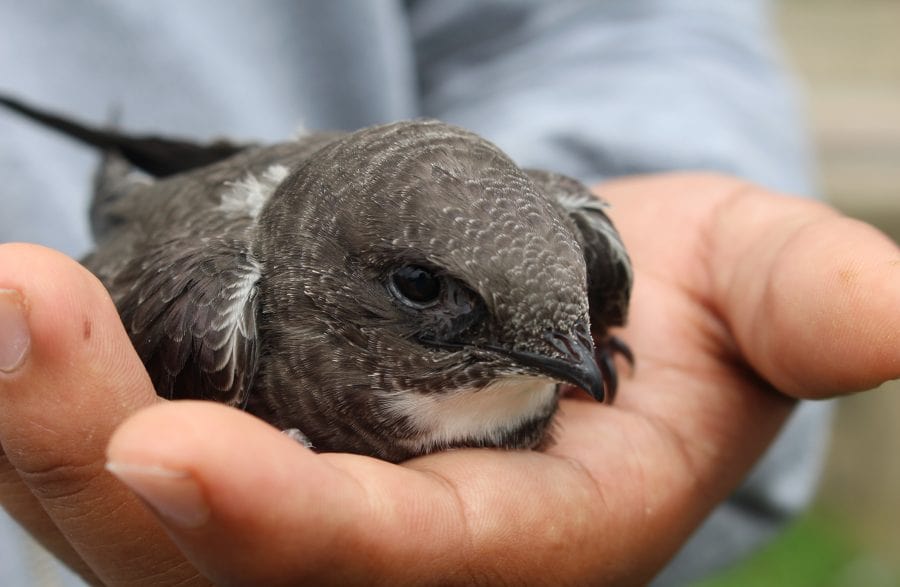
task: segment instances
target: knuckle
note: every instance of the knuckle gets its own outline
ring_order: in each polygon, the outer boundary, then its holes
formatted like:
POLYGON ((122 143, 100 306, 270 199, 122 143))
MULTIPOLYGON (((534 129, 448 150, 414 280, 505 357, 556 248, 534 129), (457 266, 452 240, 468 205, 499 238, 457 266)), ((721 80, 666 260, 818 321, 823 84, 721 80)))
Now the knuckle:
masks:
POLYGON ((75 462, 60 462, 54 459, 46 458, 38 462, 32 461, 23 466, 18 466, 18 473, 24 483, 30 488, 34 495, 43 501, 68 502, 80 501, 84 496, 86 490, 105 470, 102 463, 94 462, 81 463, 75 462))

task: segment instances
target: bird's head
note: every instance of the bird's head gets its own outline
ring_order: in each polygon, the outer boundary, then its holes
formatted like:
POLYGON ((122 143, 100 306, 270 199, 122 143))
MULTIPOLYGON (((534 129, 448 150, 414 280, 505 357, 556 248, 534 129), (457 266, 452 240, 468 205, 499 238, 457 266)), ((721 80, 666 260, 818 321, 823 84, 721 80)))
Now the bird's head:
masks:
POLYGON ((266 334, 269 354, 283 356, 289 371, 309 387, 314 405, 298 406, 294 389, 277 394, 278 410, 299 418, 284 425, 300 428, 316 446, 329 450, 356 450, 396 459, 451 446, 531 447, 541 442, 558 404, 558 383, 574 384, 600 400, 606 399, 603 377, 595 359, 588 318, 587 276, 583 252, 565 210, 492 144, 464 130, 429 120, 376 127, 353 133, 324 148, 283 182, 269 203, 260 222, 270 232, 259 239, 267 249, 259 257, 267 260, 260 292, 264 314, 277 317, 279 333, 266 334), (334 427, 303 421, 312 412, 362 414, 354 425, 333 433, 334 427), (337 438, 345 443, 349 432, 360 445, 336 446, 337 438), (294 348, 308 349, 302 356, 287 357, 294 348))

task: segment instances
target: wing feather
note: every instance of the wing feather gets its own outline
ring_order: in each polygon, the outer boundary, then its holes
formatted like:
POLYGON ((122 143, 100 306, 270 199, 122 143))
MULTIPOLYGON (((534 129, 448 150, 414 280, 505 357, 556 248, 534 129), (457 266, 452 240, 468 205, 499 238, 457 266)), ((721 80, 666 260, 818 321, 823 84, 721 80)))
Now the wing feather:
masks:
POLYGON ((588 291, 592 329, 604 332, 610 327, 623 325, 626 320, 633 278, 631 262, 620 236, 605 211, 610 205, 595 195, 582 183, 564 175, 538 170, 525 170, 530 179, 549 196, 554 197, 565 210, 577 229, 576 235, 582 246, 588 274, 588 291))
POLYGON ((257 282, 260 276, 259 266, 246 250, 243 242, 224 240, 200 243, 193 247, 184 247, 190 238, 181 243, 172 240, 160 243, 138 258, 133 259, 116 278, 117 282, 131 284, 117 302, 123 321, 135 347, 145 364, 158 393, 165 397, 210 399, 233 405, 244 405, 256 371, 258 352, 256 325, 257 303, 257 282))

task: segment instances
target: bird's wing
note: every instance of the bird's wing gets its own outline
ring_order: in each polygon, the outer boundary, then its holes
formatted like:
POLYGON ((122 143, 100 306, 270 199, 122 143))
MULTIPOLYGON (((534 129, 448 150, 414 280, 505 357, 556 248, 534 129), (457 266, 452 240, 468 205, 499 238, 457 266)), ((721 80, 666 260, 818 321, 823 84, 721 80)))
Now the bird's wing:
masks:
POLYGON ((622 241, 612 222, 604 211, 608 204, 595 195, 581 182, 563 175, 540 170, 526 170, 528 177, 547 195, 556 199, 566 211, 577 229, 576 234, 583 249, 588 275, 588 290, 592 328, 604 332, 608 327, 624 325, 626 319, 632 283, 632 272, 631 263, 622 241))
POLYGON ((104 222, 107 227, 97 248, 83 263, 105 283, 115 301, 124 324, 160 395, 168 397, 211 399, 234 405, 243 405, 257 368, 257 285, 261 269, 251 253, 258 213, 290 172, 337 135, 317 134, 287 143, 250 149, 210 166, 158 180, 118 175, 105 178, 113 189, 96 212, 95 225, 104 222))
POLYGON ((165 397, 209 399, 240 406, 244 405, 256 371, 258 354, 257 335, 257 285, 261 270, 241 240, 223 237, 208 239, 181 239, 156 243, 134 258, 116 275, 113 290, 119 292, 116 301, 123 322, 160 395, 165 397))

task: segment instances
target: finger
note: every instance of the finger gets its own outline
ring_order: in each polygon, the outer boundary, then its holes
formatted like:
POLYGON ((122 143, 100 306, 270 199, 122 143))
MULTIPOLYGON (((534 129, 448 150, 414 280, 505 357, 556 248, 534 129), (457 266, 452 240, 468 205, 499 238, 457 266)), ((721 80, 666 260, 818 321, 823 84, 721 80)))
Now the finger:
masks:
POLYGON ((635 261, 647 273, 665 273, 698 303, 713 309, 724 323, 739 356, 781 391, 797 397, 815 398, 874 387, 883 381, 900 377, 900 253, 895 243, 868 225, 846 218, 823 204, 775 194, 732 178, 705 174, 683 174, 605 184, 601 194, 615 203, 615 217, 635 261))
POLYGON ((378 578, 393 568, 391 584, 410 583, 422 566, 409 554, 403 566, 403 553, 392 548, 408 542, 402 531, 419 530, 416 545, 433 572, 454 573, 453 568, 441 568, 441 560, 462 546, 451 502, 436 506, 431 497, 437 484, 398 466, 352 455, 316 455, 261 421, 236 410, 204 402, 173 402, 142 411, 126 422, 114 435, 108 448, 109 468, 151 505, 190 559, 216 584, 379 584, 378 578), (370 480, 353 477, 335 462, 347 458, 370 480), (391 496, 384 486, 372 489, 374 478, 390 485, 391 496))
MULTIPOLYGON (((110 299, 97 280, 72 260, 47 249, 26 245, 0 246, 1 288, 7 291, 6 320, 19 320, 15 336, 26 337, 25 353, 14 368, 0 375, 0 440, 7 459, 36 501, 26 498, 18 485, 5 486, 6 495, 20 504, 13 509, 17 519, 53 550, 70 560, 71 554, 62 543, 66 541, 106 584, 143 584, 148 569, 154 569, 149 582, 186 579, 196 575, 146 509, 104 469, 106 444, 114 428, 131 412, 159 401, 120 323, 110 299), (52 534, 46 515, 60 533, 52 534), (46 516, 35 510, 38 503, 46 516)), ((13 336, 8 328, 2 342, 8 349, 13 336)))
POLYGON ((887 380, 900 377, 900 250, 895 243, 869 225, 842 216, 824 205, 766 193, 758 188, 740 190, 728 199, 712 228, 713 255, 710 266, 720 304, 742 349, 756 369, 781 390, 797 397, 813 398, 872 388, 887 380), (744 227, 740 233, 733 228, 740 225, 744 227))
POLYGON ((100 583, 98 578, 60 532, 50 517, 46 513, 37 499, 23 482, 17 471, 0 450, 0 504, 9 515, 15 519, 35 537, 40 537, 40 542, 66 565, 78 574, 89 583, 100 583))
POLYGON ((553 584, 641 584, 658 569, 711 505, 693 495, 677 507, 651 513, 644 509, 643 491, 635 482, 662 483, 674 472, 665 466, 648 469, 639 480, 617 459, 610 459, 608 482, 620 471, 629 474, 599 491, 595 479, 571 460, 528 451, 459 450, 431 455, 400 466, 353 455, 313 453, 261 422, 237 410, 202 402, 171 402, 142 411, 124 423, 111 440, 108 455, 111 469, 153 507, 188 557, 216 584, 400 585, 433 583, 437 577, 449 584, 529 583, 553 567, 553 584), (148 444, 145 439, 152 433, 158 440, 148 444))

